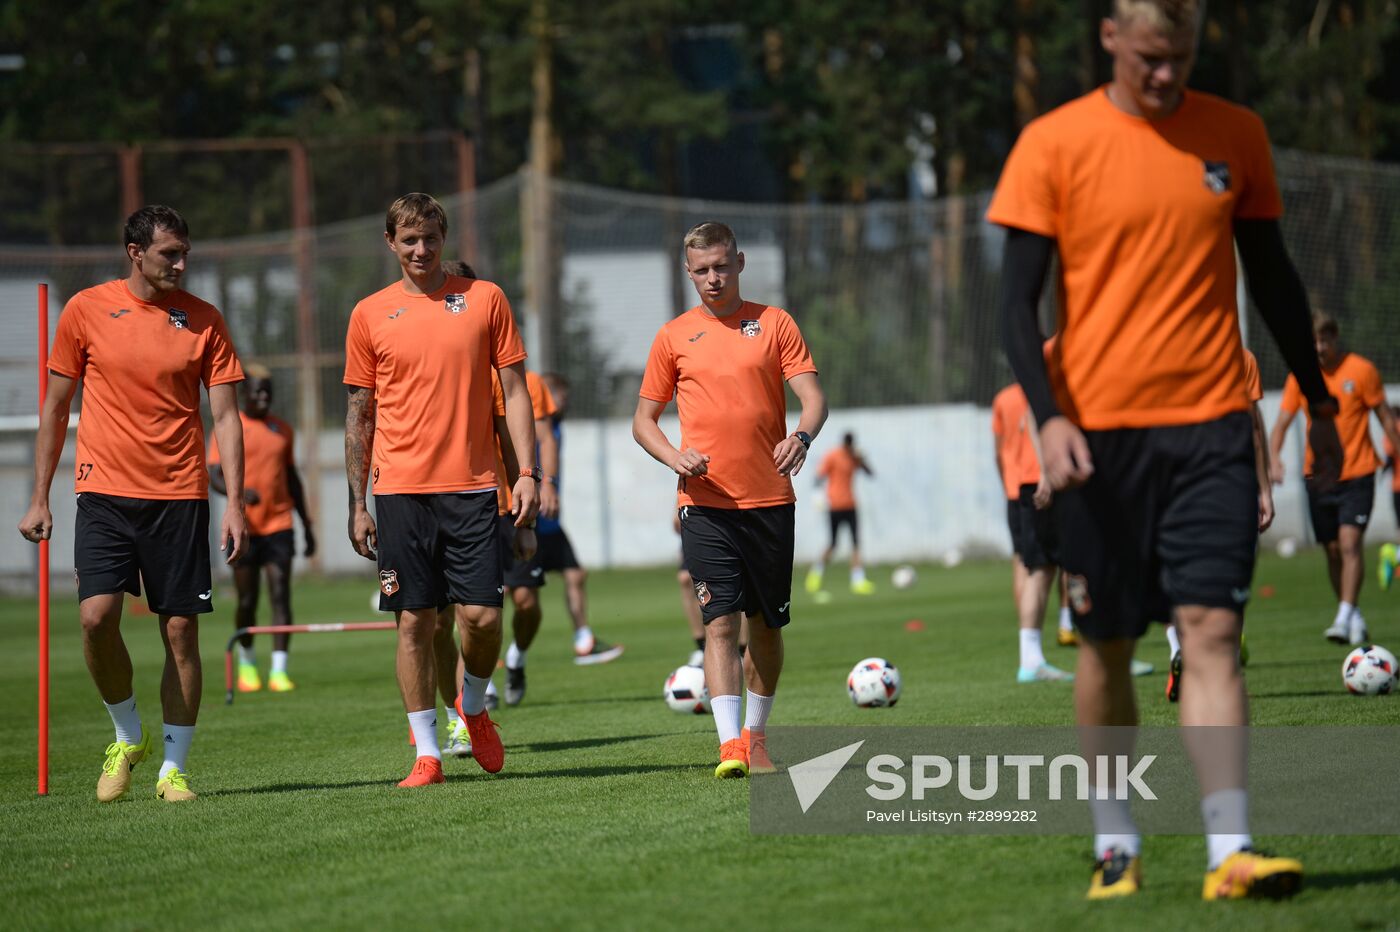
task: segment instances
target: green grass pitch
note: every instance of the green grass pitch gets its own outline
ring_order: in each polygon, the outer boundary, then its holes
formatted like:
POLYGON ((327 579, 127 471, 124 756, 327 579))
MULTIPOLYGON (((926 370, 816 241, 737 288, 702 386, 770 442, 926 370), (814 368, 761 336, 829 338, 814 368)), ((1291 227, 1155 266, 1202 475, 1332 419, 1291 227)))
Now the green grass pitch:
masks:
MULTIPOLYGON (((594 573, 589 590, 595 631, 628 647, 620 661, 591 669, 573 666, 558 577, 544 589, 545 625, 530 655, 526 703, 498 714, 508 755, 504 772, 488 777, 471 761, 447 760, 448 785, 412 792, 394 787, 414 759, 393 677, 391 632, 301 635, 292 642, 294 693, 242 695, 231 709, 223 705, 222 649, 231 626, 231 592, 226 575, 204 630, 205 698, 190 768, 198 802, 174 807, 153 798, 156 763, 138 767, 130 797, 100 806, 92 794, 111 729, 82 661, 72 596, 54 598, 51 797, 35 797, 35 627, 32 601, 0 601, 0 697, 9 713, 0 722, 0 889, 7 928, 410 928, 458 923, 473 928, 931 928, 1394 929, 1400 915, 1400 836, 1263 838, 1262 845, 1303 859, 1307 873, 1303 893, 1288 903, 1201 903, 1204 841, 1197 837, 1149 837, 1144 848, 1145 890, 1129 902, 1086 904, 1091 845, 1085 837, 753 837, 748 833, 747 783, 715 780, 716 740, 710 719, 670 713, 659 697, 663 680, 690 652, 673 573, 662 570, 594 573)), ((817 606, 798 588, 774 724, 1063 724, 1071 721, 1070 688, 1060 684, 1015 685, 1016 643, 1006 563, 973 562, 954 569, 922 567, 916 587, 896 593, 881 570, 877 595, 861 599, 839 591, 829 604, 817 606), (904 696, 894 710, 855 710, 844 694, 844 674, 866 655, 886 655, 904 672, 904 696)), ((1318 553, 1262 560, 1248 626, 1252 659, 1247 672, 1253 717, 1260 724, 1378 724, 1400 722, 1400 697, 1357 699, 1342 690, 1339 669, 1345 651, 1321 639, 1333 606, 1318 553)), ((294 589, 297 622, 369 620, 369 575, 363 582, 301 580, 294 589)), ((159 638, 150 617, 127 617, 124 628, 137 668, 137 699, 147 727, 158 727, 159 638)), ((1176 711, 1163 700, 1166 641, 1157 627, 1138 652, 1159 670, 1138 682, 1144 723, 1173 723, 1176 711)), ((1400 593, 1382 594, 1370 579, 1362 600, 1376 640, 1400 648, 1400 593)), ((1046 639, 1050 661, 1072 668, 1073 652, 1046 639)), ((260 638, 264 670, 270 643, 260 638)))

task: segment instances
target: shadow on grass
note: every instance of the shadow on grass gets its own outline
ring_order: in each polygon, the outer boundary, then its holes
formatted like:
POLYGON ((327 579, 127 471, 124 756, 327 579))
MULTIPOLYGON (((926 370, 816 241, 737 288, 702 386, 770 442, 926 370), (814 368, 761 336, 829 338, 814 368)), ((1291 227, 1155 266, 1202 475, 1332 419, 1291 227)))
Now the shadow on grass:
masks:
POLYGON ((659 738, 690 735, 696 732, 678 732, 658 734, 609 736, 577 739, 564 741, 539 742, 517 745, 508 745, 508 750, 530 751, 535 753, 598 747, 659 738))
POLYGON ((1259 699, 1285 698, 1330 697, 1344 696, 1347 694, 1341 690, 1319 690, 1307 691, 1286 690, 1274 692, 1250 692, 1248 697, 1251 701, 1259 699))
MULTIPOLYGON (((649 764, 577 767, 525 772, 507 770, 499 774, 489 775, 480 772, 451 776, 448 783, 459 783, 465 780, 515 780, 619 776, 680 771, 703 772, 706 768, 704 762, 680 764, 649 764)), ((201 797, 231 797, 304 792, 322 790, 345 790, 369 787, 395 789, 399 776, 387 775, 382 779, 375 779, 339 782, 280 783, 240 788, 231 788, 202 793, 201 797)))
POLYGON ((604 697, 570 700, 563 700, 539 702, 532 701, 528 703, 529 708, 540 707, 585 705, 590 704, 608 704, 624 702, 658 702, 662 698, 659 693, 645 695, 604 697))
POLYGON ((1304 873, 1304 891, 1311 889, 1339 889, 1359 887, 1372 884, 1394 884, 1400 877, 1400 864, 1389 868, 1376 870, 1346 871, 1315 873, 1304 873))

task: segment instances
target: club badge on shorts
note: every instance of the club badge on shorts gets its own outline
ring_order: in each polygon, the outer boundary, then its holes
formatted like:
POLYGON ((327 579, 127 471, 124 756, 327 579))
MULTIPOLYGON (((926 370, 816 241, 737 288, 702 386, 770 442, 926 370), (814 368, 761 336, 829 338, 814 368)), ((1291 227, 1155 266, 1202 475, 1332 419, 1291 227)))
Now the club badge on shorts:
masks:
POLYGON ((446 310, 455 315, 462 313, 466 308, 466 296, 463 294, 447 294, 444 299, 444 303, 446 310))
POLYGON ((1219 195, 1229 190, 1231 186, 1231 175, 1228 162, 1220 161, 1204 161, 1204 185, 1213 193, 1219 195))
POLYGON ((1079 615, 1085 615, 1092 610, 1092 603, 1086 578, 1081 575, 1067 575, 1067 594, 1069 602, 1074 612, 1079 615))
POLYGON ((168 320, 171 325, 177 329, 188 329, 188 322, 186 312, 171 307, 168 311, 168 320))
POLYGON ((697 600, 702 607, 706 606, 712 600, 712 595, 706 583, 702 581, 698 581, 694 583, 697 600))
POLYGON ((396 570, 384 570, 379 573, 380 579, 380 590, 387 598, 392 596, 400 589, 396 570))
POLYGON ((745 319, 740 321, 740 331, 743 336, 749 338, 755 338, 761 334, 761 328, 758 320, 754 319, 745 319))

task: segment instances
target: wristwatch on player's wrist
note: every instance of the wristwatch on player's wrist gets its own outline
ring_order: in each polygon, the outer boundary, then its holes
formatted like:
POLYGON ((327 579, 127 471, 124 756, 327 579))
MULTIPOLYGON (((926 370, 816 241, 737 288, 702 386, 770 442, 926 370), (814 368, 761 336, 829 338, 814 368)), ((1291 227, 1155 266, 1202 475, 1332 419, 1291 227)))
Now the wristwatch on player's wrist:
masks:
POLYGON ((1339 412, 1339 403, 1335 396, 1329 395, 1324 399, 1319 401, 1310 402, 1308 406, 1309 414, 1312 416, 1335 417, 1339 412))
POLYGON ((796 437, 803 445, 805 449, 809 449, 812 442, 812 437, 804 431, 798 430, 792 436, 796 437))
POLYGON ((519 478, 532 478, 538 483, 542 481, 542 470, 537 466, 527 469, 522 468, 519 473, 519 478))

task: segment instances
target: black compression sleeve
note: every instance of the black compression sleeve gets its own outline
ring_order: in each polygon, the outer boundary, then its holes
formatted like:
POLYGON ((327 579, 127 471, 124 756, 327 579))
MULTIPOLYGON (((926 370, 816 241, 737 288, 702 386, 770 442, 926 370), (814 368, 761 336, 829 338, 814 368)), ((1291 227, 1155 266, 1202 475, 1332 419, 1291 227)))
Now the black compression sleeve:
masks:
POLYGON ((1290 369, 1296 377, 1302 392, 1309 402, 1325 401, 1330 397, 1318 363, 1306 291, 1287 253, 1277 220, 1239 220, 1234 223, 1234 233, 1252 297, 1290 369))
POLYGON ((1016 378, 1025 393, 1038 424, 1044 425, 1048 420, 1061 414, 1050 387, 1043 352, 1043 341, 1038 322, 1038 303, 1055 248, 1055 241, 1051 238, 1008 227, 1004 251, 1002 277, 1001 322, 1003 348, 1016 378))

